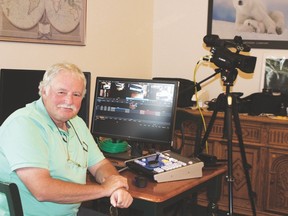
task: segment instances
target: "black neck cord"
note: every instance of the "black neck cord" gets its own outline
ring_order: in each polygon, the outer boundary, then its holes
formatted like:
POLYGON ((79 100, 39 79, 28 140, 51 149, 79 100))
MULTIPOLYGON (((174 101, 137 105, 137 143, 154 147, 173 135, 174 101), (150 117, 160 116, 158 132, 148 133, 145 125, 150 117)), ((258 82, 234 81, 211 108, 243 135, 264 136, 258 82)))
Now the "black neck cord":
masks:
POLYGON ((83 150, 87 152, 88 150, 88 145, 83 141, 82 143, 81 140, 72 123, 68 120, 69 125, 71 125, 73 130, 75 133, 77 137, 77 138, 81 145, 83 149, 83 150))
MULTIPOLYGON (((77 137, 77 138, 83 149, 83 150, 87 152, 88 150, 88 146, 83 140, 83 142, 81 141, 79 136, 72 123, 68 120, 69 125, 68 123, 67 126, 68 124, 68 129, 71 124, 73 130, 77 137)), ((52 118, 51 119, 52 121, 56 127, 63 141, 66 143, 68 142, 68 139, 64 133, 65 138, 63 137, 61 132, 59 128, 52 118)))

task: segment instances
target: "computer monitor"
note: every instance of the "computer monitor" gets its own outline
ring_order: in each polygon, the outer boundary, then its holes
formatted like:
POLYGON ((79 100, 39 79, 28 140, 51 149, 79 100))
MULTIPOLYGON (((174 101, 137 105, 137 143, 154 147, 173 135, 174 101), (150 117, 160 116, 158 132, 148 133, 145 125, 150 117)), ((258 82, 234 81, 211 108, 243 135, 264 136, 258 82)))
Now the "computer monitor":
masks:
MULTIPOLYGON (((26 104, 38 99, 39 98, 38 91, 38 86, 43 77, 45 70, 40 70, 18 69, 1 69, 0 72, 0 126, 8 116, 13 112, 19 108, 24 107, 26 104)), ((87 92, 85 97, 82 101, 81 109, 78 114, 86 123, 88 127, 89 123, 89 117, 90 95, 90 88, 91 76, 90 72, 84 72, 87 82, 86 88, 87 92)))
POLYGON ((178 88, 179 83, 177 81, 123 78, 103 77, 97 77, 96 82, 91 129, 91 132, 95 138, 101 137, 110 138, 117 140, 123 140, 128 142, 132 148, 139 143, 147 143, 165 145, 170 148, 173 142, 173 138, 174 124, 177 104, 178 88))

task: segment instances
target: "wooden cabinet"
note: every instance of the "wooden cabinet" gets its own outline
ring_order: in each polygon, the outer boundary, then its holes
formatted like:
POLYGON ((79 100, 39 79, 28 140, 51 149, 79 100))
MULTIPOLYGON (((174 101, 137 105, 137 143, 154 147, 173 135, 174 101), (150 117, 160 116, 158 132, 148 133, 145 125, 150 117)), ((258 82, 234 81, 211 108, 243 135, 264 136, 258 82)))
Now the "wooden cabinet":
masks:
MULTIPOLYGON (((247 162, 253 167, 249 170, 251 183, 253 190, 256 194, 255 202, 257 215, 271 216, 288 215, 288 120, 273 119, 266 117, 250 116, 243 114, 239 114, 242 134, 247 162)), ((235 180, 233 184, 233 209, 234 213, 246 215, 252 215, 246 180, 242 164, 242 158, 240 153, 240 149, 233 121, 233 139, 232 143, 233 155, 233 175, 235 180)), ((227 159, 227 140, 223 138, 224 114, 219 112, 213 126, 208 138, 208 148, 209 154, 215 155, 219 159, 227 159)), ((181 153, 186 156, 193 154, 194 146, 195 133, 197 125, 193 122, 188 120, 183 123, 184 127, 184 146, 181 153)), ((223 181, 221 197, 218 204, 221 210, 228 210, 228 186, 224 177, 223 181)), ((182 140, 181 134, 178 129, 175 133, 175 145, 179 146, 182 140)), ((198 199, 199 205, 207 205, 206 195, 200 194, 198 199)), ((212 112, 208 111, 203 112, 206 124, 209 124, 212 112)), ((195 116, 199 115, 199 112, 191 109, 179 109, 195 116)))

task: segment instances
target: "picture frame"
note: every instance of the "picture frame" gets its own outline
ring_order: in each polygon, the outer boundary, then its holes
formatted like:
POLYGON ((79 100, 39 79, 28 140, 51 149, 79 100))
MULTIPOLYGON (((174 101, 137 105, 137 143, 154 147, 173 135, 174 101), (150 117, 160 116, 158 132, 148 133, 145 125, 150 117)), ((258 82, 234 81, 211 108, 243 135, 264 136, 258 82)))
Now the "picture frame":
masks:
POLYGON ((288 56, 274 55, 265 55, 263 58, 263 62, 262 69, 260 87, 260 91, 263 91, 271 93, 278 94, 280 93, 284 95, 288 95, 288 56))
POLYGON ((69 45, 78 45, 82 46, 85 45, 86 27, 87 0, 67 1, 53 1, 43 0, 36 3, 35 1, 3 1, 0 5, 0 41, 22 42, 69 45))
MULTIPOLYGON (((269 25, 251 18, 241 17, 241 11, 236 7, 241 7, 236 3, 240 0, 209 0, 208 5, 207 35, 213 34, 218 35, 221 40, 227 40, 227 42, 234 42, 234 36, 241 36, 244 44, 248 45, 252 48, 275 49, 288 49, 288 32, 287 28, 288 20, 288 1, 282 0, 277 1, 271 0, 254 1, 259 3, 259 2, 264 4, 256 7, 260 8, 264 6, 275 15, 274 22, 269 17, 267 19, 271 21, 269 25)), ((251 5, 249 11, 258 11, 257 16, 263 15, 264 16, 268 16, 266 12, 262 14, 259 10, 252 10, 251 8, 257 4, 251 0, 249 1, 241 1, 251 5)))

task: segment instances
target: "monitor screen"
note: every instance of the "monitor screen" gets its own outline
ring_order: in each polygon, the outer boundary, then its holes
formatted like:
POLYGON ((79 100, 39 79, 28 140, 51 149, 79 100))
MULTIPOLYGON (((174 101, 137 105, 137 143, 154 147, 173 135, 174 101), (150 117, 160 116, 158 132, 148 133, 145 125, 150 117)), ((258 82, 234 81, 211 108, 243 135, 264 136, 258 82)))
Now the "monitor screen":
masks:
POLYGON ((94 137, 103 137, 122 140, 148 143, 165 144, 171 146, 173 141, 174 122, 177 104, 178 86, 178 82, 172 81, 121 78, 101 77, 97 77, 96 83, 91 130, 94 137))
MULTIPOLYGON (((43 77, 45 70, 39 70, 17 69, 1 69, 0 72, 0 126, 8 116, 13 112, 19 108, 24 107, 26 104, 38 99, 39 98, 38 91, 38 86, 43 77)), ((83 118, 88 127, 89 124, 89 114, 90 92, 90 84, 91 76, 90 72, 84 72, 87 82, 87 92, 85 98, 83 99, 81 108, 78 115, 83 118)))

